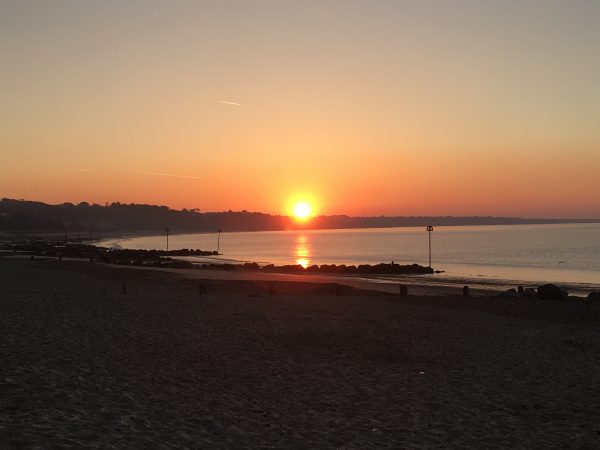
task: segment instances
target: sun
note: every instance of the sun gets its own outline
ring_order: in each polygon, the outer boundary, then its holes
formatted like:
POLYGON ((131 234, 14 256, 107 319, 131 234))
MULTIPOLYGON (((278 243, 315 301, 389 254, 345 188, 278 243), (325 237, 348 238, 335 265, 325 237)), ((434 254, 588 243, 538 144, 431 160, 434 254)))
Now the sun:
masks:
POLYGON ((295 204, 293 208, 293 215, 296 219, 304 221, 310 218, 312 214, 312 209, 309 203, 304 201, 300 201, 295 204))

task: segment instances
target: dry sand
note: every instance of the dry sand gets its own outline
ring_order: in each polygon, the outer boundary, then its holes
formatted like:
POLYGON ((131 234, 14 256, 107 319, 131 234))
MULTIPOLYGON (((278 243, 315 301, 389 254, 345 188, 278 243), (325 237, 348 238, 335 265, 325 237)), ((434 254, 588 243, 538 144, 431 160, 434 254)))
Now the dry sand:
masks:
POLYGON ((600 448, 600 305, 580 302, 544 302, 532 300, 463 299, 455 296, 399 298, 388 294, 346 289, 337 297, 331 285, 277 281, 275 295, 268 295, 268 280, 207 280, 207 295, 198 295, 198 282, 172 273, 124 269, 89 263, 0 259, 0 447, 5 448, 349 448, 600 448))

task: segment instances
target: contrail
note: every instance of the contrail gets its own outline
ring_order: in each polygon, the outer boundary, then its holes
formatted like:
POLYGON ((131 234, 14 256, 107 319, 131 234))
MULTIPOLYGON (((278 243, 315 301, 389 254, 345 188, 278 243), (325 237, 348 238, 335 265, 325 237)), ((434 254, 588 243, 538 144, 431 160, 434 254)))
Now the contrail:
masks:
POLYGON ((241 104, 234 102, 223 100, 218 100, 219 103, 230 105, 237 106, 241 106, 241 104))
POLYGON ((147 175, 154 175, 172 177, 180 178, 197 179, 202 179, 203 177, 194 176, 164 173, 152 172, 146 171, 142 171, 128 170, 127 172, 140 174, 147 175))

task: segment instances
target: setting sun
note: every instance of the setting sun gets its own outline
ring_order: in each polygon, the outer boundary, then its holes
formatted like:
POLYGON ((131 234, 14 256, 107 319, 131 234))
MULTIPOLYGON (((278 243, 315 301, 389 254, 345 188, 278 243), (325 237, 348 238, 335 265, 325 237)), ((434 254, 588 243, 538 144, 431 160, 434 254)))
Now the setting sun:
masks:
POLYGON ((310 205, 306 202, 302 201, 295 204, 294 207, 293 212, 293 216, 297 219, 302 220, 306 220, 310 217, 312 213, 312 209, 310 205))

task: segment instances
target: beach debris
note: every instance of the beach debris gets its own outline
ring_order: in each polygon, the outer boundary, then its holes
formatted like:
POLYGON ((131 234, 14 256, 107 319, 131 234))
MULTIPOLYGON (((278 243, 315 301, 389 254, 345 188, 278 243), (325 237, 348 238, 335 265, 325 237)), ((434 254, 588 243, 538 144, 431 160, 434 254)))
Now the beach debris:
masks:
POLYGON ((537 291, 537 297, 542 300, 566 300, 568 297, 568 292, 562 288, 556 285, 552 284, 546 284, 544 285, 538 286, 537 291))
POLYGON ((590 301, 600 301, 600 291, 593 291, 595 292, 590 292, 587 297, 587 300, 590 301))
POLYGON ((408 296, 408 287, 409 286, 403 284, 399 285, 399 293, 400 297, 404 297, 408 296))
POLYGON ((469 286, 464 286, 463 289, 463 297, 469 297, 469 286))

